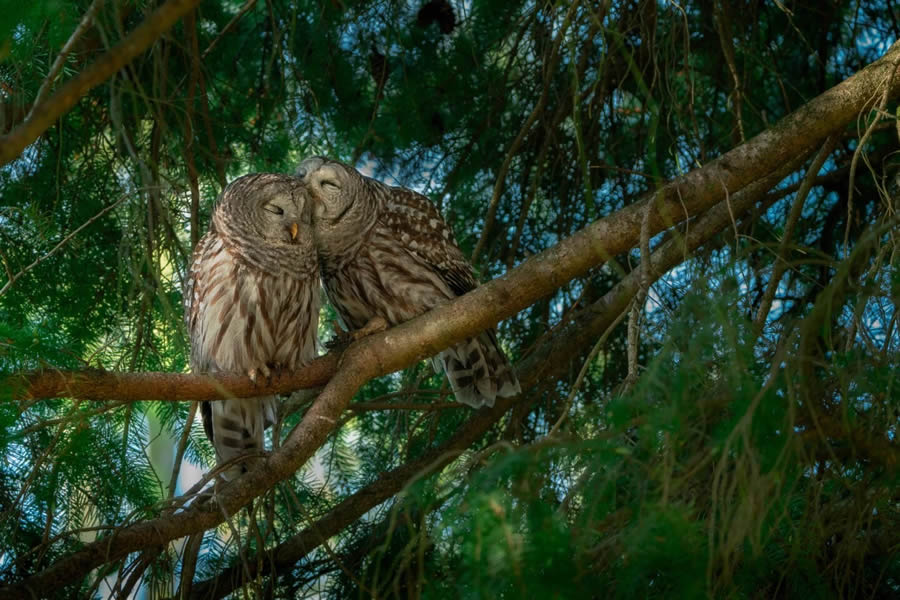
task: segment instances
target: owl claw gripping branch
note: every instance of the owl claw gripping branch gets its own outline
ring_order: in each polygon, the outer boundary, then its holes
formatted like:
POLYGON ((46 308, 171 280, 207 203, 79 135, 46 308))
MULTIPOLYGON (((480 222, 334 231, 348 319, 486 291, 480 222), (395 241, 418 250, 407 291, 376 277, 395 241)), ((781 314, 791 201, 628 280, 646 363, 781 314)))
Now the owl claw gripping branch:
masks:
MULTIPOLYGON (((468 292, 477 286, 471 267, 458 247, 451 231, 436 209, 426 197, 409 189, 388 186, 365 176, 345 164, 322 157, 313 157, 302 162, 296 174, 304 183, 311 203, 312 231, 324 286, 330 300, 346 327, 359 331, 378 316, 389 325, 397 325, 468 292)), ((435 359, 435 366, 445 371, 458 401, 474 407, 493 406, 496 398, 512 396, 520 392, 520 385, 492 330, 487 330, 440 353, 435 359)))

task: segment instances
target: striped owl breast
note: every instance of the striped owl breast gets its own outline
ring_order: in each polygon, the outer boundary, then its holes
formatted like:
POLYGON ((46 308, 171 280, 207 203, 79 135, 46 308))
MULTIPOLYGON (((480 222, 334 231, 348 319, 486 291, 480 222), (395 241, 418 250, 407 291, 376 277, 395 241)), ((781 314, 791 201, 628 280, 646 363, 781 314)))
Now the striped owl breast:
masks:
POLYGON ((199 368, 241 372, 267 365, 295 369, 315 357, 318 308, 317 281, 305 281, 280 274, 274 275, 248 268, 233 261, 224 261, 206 273, 208 285, 199 286, 200 309, 197 314, 200 344, 192 343, 192 353, 199 368))

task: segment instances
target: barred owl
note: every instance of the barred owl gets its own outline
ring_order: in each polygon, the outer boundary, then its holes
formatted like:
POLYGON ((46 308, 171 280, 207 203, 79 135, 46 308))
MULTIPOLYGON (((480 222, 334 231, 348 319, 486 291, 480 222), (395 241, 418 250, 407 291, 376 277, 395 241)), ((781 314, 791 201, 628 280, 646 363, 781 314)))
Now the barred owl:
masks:
MULTIPOLYGON (((297 369, 317 355, 317 325, 320 302, 319 280, 304 186, 294 177, 276 174, 254 174, 239 178, 228 185, 217 200, 213 213, 210 229, 195 248, 184 292, 185 317, 191 345, 190 367, 197 372, 226 372, 267 376, 272 368, 297 369)), ((220 465, 247 451, 263 450, 263 430, 275 420, 274 396, 201 403, 201 414, 205 431, 215 448, 220 465)), ((246 462, 226 470, 225 477, 230 480, 246 470, 246 462)))
MULTIPOLYGON (((390 325, 399 324, 466 293, 477 286, 471 267, 460 250, 450 229, 427 197, 408 189, 389 186, 362 175, 353 168, 339 162, 316 156, 302 162, 296 174, 305 182, 312 205, 312 226, 325 291, 341 319, 349 329, 360 329, 372 318, 381 317, 390 325)), ((507 358, 500 348, 494 330, 487 330, 440 353, 434 364, 446 373, 457 400, 473 407, 493 406, 496 397, 507 397, 519 393, 520 386, 507 358)))

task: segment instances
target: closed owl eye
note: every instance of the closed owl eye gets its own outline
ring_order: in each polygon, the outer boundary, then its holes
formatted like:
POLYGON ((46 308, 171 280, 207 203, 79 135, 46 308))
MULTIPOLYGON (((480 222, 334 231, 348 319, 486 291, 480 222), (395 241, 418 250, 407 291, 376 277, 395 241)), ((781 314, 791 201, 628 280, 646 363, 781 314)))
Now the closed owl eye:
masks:
POLYGON ((284 210, 280 207, 275 205, 269 204, 264 206, 265 210, 272 213, 276 215, 284 215, 284 210))
POLYGON ((340 190, 340 185, 334 180, 328 179, 321 181, 322 188, 328 191, 336 191, 340 190))

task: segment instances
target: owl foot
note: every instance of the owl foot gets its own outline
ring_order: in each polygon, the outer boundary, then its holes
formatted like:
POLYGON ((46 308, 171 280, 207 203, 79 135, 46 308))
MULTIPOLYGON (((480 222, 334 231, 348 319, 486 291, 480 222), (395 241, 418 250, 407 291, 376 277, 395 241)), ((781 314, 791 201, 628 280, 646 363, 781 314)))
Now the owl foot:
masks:
POLYGON ((324 344, 329 350, 344 349, 352 343, 367 336, 384 331, 388 326, 386 321, 381 316, 376 316, 368 321, 362 328, 349 332, 343 329, 337 321, 333 321, 334 337, 329 341, 324 344))
POLYGON ((247 372, 248 377, 255 383, 258 383, 258 377, 261 373, 266 379, 269 383, 271 379, 271 371, 267 365, 264 364, 259 367, 251 369, 247 372))
POLYGON ((386 330, 388 326, 387 322, 381 316, 376 316, 368 321, 363 327, 349 334, 354 342, 356 341, 370 335, 381 332, 386 330))

